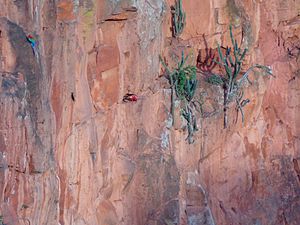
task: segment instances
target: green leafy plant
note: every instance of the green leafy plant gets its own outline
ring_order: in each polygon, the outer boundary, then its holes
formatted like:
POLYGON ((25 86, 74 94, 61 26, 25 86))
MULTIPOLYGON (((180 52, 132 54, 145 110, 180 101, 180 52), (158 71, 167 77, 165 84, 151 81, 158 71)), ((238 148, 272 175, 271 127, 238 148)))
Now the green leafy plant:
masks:
POLYGON ((219 64, 222 70, 225 74, 221 75, 213 73, 207 78, 208 82, 214 85, 222 86, 224 93, 224 128, 227 128, 228 124, 228 109, 229 105, 232 101, 236 101, 236 110, 241 113, 242 119, 243 124, 244 122, 244 116, 243 107, 251 101, 248 99, 243 99, 244 93, 244 87, 245 82, 249 82, 251 85, 251 82, 248 77, 249 73, 255 69, 259 69, 272 76, 272 72, 269 67, 257 64, 254 65, 247 69, 246 72, 242 73, 242 67, 243 61, 248 50, 242 48, 238 46, 237 40, 234 39, 232 31, 232 26, 230 26, 230 36, 232 44, 232 47, 227 46, 225 49, 225 54, 221 49, 220 45, 218 44, 219 61, 214 61, 219 64))
POLYGON ((191 65, 185 65, 187 60, 188 60, 188 56, 184 57, 184 52, 182 51, 181 59, 177 61, 177 66, 172 70, 167 66, 164 60, 160 56, 160 60, 165 69, 165 71, 171 87, 171 112, 173 120, 172 125, 174 124, 174 108, 175 106, 174 102, 176 98, 180 100, 181 106, 181 114, 187 122, 188 135, 187 139, 190 144, 194 142, 193 137, 193 133, 198 130, 196 120, 195 114, 195 110, 197 110, 197 103, 200 104, 198 101, 194 100, 194 96, 198 85, 198 81, 196 77, 196 67, 191 65))
POLYGON ((173 37, 177 37, 182 33, 185 26, 186 20, 186 15, 184 11, 183 10, 182 4, 182 0, 175 0, 175 5, 171 7, 172 19, 172 29, 173 37))

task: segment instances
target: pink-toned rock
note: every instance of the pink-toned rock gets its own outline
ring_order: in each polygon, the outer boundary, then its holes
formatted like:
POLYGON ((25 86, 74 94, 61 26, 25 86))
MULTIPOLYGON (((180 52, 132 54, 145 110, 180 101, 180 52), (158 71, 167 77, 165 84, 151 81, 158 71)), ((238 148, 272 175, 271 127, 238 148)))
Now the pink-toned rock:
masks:
POLYGON ((57 5, 57 19, 66 22, 71 21, 75 19, 74 8, 74 3, 72 1, 66 0, 61 0, 63 1, 59 1, 59 3, 57 5))
POLYGON ((158 0, 84 1, 10 1, 0 0, 0 212, 4 224, 26 224, 51 225, 57 224, 146 225, 198 225, 273 224, 298 225, 300 220, 300 116, 300 64, 300 43, 299 0, 285 0, 257 1, 245 0, 183 1, 183 7, 186 13, 186 26, 181 36, 176 40, 171 38, 171 18, 170 7, 175 2, 158 0), (245 121, 243 125, 233 103, 228 111, 229 129, 223 129, 223 88, 207 84, 203 75, 197 74, 200 82, 196 95, 203 101, 201 114, 196 112, 199 131, 194 135, 195 143, 190 146, 186 140, 187 134, 179 106, 175 110, 175 125, 171 126, 169 83, 162 74, 159 55, 166 57, 170 66, 175 66, 174 54, 191 53, 189 64, 195 64, 200 51, 198 67, 208 75, 210 68, 220 74, 220 68, 205 66, 206 54, 217 55, 216 44, 231 45, 228 28, 230 23, 234 26, 234 35, 239 42, 242 38, 248 50, 243 71, 249 66, 256 63, 270 66, 276 77, 264 76, 259 72, 251 73, 252 84, 245 87, 245 97, 251 101, 244 107, 245 121), (122 98, 128 91, 140 96, 137 102, 122 103, 122 98), (32 34, 36 41, 35 55, 26 38, 27 33, 32 34))
POLYGON ((118 67, 119 65, 120 60, 119 59, 119 51, 115 45, 115 47, 109 46, 102 46, 98 49, 96 61, 97 65, 97 72, 99 73, 103 72, 107 70, 113 69, 114 67, 118 67))

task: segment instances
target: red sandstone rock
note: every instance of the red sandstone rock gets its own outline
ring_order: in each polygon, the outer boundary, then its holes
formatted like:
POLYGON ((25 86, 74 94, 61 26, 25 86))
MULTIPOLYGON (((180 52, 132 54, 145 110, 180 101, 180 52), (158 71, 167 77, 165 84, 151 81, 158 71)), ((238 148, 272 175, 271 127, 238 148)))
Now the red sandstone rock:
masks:
POLYGON ((0 0, 0 213, 4 224, 36 225, 68 224, 109 225, 200 225, 204 224, 233 225, 298 225, 300 220, 300 87, 300 43, 299 0, 245 1, 240 0, 182 1, 187 16, 186 27, 178 40, 171 40, 170 21, 170 5, 175 2, 158 0, 84 1, 10 1, 0 0), (245 66, 256 63, 270 65, 276 78, 263 77, 257 74, 250 74, 253 85, 246 87, 245 94, 251 101, 245 108, 245 126, 240 120, 235 124, 236 113, 233 107, 229 111, 230 127, 223 130, 222 89, 207 84, 199 73, 200 89, 197 94, 204 91, 203 118, 198 115, 199 128, 193 145, 187 144, 179 107, 175 109, 175 127, 170 127, 170 90, 160 71, 159 54, 163 54, 172 66, 172 54, 187 48, 186 53, 192 52, 191 63, 196 64, 197 53, 206 54, 205 47, 215 50, 218 42, 224 45, 230 44, 228 29, 229 22, 235 26, 234 34, 239 41, 243 36, 244 45, 249 48, 245 66), (128 91, 143 97, 135 104, 122 104, 122 97, 128 91), (26 39, 26 33, 32 33, 37 39, 37 53, 35 57, 26 39), (207 43, 203 42, 203 33, 207 43))

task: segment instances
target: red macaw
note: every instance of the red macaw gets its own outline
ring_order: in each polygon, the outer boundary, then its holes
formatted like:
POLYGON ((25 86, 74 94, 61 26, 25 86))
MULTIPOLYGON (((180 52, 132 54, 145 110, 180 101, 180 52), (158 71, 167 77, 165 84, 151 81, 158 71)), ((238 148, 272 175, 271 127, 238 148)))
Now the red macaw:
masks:
POLYGON ((133 94, 128 94, 130 93, 126 94, 123 98, 123 102, 135 102, 139 99, 137 95, 133 94))
POLYGON ((33 54, 36 55, 36 42, 32 35, 31 36, 30 34, 26 36, 27 41, 30 43, 33 51, 33 54))
POLYGON ((31 44, 32 48, 34 48, 36 43, 36 42, 33 37, 33 36, 29 34, 30 35, 26 35, 28 36, 26 37, 28 42, 31 44))

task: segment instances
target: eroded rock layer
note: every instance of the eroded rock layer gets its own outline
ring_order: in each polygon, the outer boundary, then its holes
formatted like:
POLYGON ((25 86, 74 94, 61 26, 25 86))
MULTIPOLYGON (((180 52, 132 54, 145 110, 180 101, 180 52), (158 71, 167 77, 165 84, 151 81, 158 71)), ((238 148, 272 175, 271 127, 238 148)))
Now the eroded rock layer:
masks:
POLYGON ((186 26, 179 39, 172 38, 170 6, 175 3, 171 0, 41 0, 0 0, 0 220, 0 224, 41 225, 63 224, 90 225, 200 225, 204 224, 215 225, 300 225, 300 15, 300 0, 245 1, 241 0, 183 0, 183 7, 186 13, 186 26), (200 82, 199 93, 203 101, 201 114, 197 115, 199 130, 194 136, 195 142, 189 145, 186 140, 187 131, 183 129, 184 121, 180 116, 180 109, 176 107, 173 127, 170 111, 171 93, 167 80, 163 77, 158 55, 165 57, 171 66, 174 54, 183 51, 191 54, 190 63, 197 64, 207 70, 206 60, 216 52, 217 42, 224 46, 230 44, 228 24, 233 24, 235 37, 249 49, 244 67, 257 63, 270 66, 275 77, 269 77, 256 73, 251 74, 252 85, 247 86, 245 93, 250 102, 245 108, 245 124, 237 117, 233 106, 229 111, 229 127, 223 130, 222 89, 206 84, 202 74, 198 74, 200 82), (135 93, 141 98, 135 103, 123 103, 122 98, 127 92, 135 93), (36 45, 34 50, 26 38, 29 33, 35 38, 36 45))

